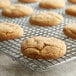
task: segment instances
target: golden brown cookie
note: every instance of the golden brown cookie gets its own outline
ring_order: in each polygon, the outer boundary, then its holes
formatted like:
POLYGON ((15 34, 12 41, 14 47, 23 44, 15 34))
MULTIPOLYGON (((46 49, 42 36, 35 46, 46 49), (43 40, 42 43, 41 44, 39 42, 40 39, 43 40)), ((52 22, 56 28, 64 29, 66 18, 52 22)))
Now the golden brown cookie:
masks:
POLYGON ((7 17, 15 18, 16 17, 22 17, 30 15, 33 13, 33 9, 32 8, 25 5, 16 4, 14 5, 13 5, 7 8, 5 8, 2 10, 2 14, 7 17))
POLYGON ((34 14, 30 17, 29 22, 32 24, 42 26, 51 26, 60 24, 62 22, 63 18, 62 16, 56 13, 52 12, 41 12, 43 13, 34 14))
POLYGON ((76 39, 76 23, 70 23, 72 24, 67 24, 64 28, 63 30, 64 34, 68 36, 69 37, 74 38, 72 39, 76 39))
POLYGON ((48 8, 48 9, 52 8, 56 9, 54 8, 61 8, 65 7, 65 1, 61 0, 42 0, 39 5, 39 7, 44 8, 48 8))
POLYGON ((10 1, 8 0, 0 0, 0 8, 4 8, 10 6, 10 1))
POLYGON ((38 2, 40 0, 18 0, 21 2, 25 3, 29 3, 38 2))
POLYGON ((76 0, 67 0, 70 2, 76 4, 76 0))
POLYGON ((23 55, 33 59, 55 59, 63 56, 66 52, 66 46, 64 42, 58 39, 51 37, 46 37, 39 36, 35 37, 29 38, 23 41, 21 47, 21 51, 23 54, 23 55))
POLYGON ((2 41, 12 39, 18 38, 22 36, 23 34, 23 29, 18 25, 10 23, 4 22, 5 23, 0 23, 0 41, 2 41))
POLYGON ((66 14, 73 16, 76 16, 76 5, 71 5, 73 6, 70 6, 65 10, 66 14))

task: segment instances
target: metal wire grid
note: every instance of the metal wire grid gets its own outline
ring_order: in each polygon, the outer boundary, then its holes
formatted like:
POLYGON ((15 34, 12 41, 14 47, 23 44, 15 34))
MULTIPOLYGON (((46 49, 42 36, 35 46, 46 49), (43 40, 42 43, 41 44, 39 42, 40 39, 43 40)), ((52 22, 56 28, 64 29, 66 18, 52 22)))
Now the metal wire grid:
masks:
MULTIPOLYGON (((45 27, 33 26, 28 23, 28 21, 29 17, 20 18, 16 18, 14 19, 3 17, 1 14, 0 18, 0 22, 5 22, 3 21, 8 22, 10 22, 19 24, 24 30, 25 34, 24 32, 24 36, 18 39, 11 40, 0 42, 0 50, 9 56, 20 62, 24 67, 28 67, 33 70, 39 71, 43 71, 48 69, 53 66, 66 61, 72 59, 70 58, 74 58, 76 55, 76 40, 70 39, 72 38, 67 38, 63 33, 62 31, 65 24, 69 23, 76 22, 75 20, 76 18, 68 16, 69 15, 65 15, 64 10, 65 9, 60 9, 56 10, 51 10, 57 12, 63 15, 65 18, 64 20, 60 25, 51 27, 45 27), (51 36, 52 37, 58 38, 65 41, 67 46, 67 54, 64 56, 58 59, 47 60, 43 60, 39 59, 40 60, 35 60, 25 57, 24 58, 20 51, 21 42, 26 38, 32 37, 35 36, 41 36, 39 35, 49 37, 51 36)), ((46 11, 44 8, 44 10, 42 9, 37 8, 36 4, 31 4, 30 6, 34 7, 35 11, 35 12, 39 13, 38 12, 42 11, 46 11)), ((47 12, 48 11, 50 10, 47 10, 47 12)))

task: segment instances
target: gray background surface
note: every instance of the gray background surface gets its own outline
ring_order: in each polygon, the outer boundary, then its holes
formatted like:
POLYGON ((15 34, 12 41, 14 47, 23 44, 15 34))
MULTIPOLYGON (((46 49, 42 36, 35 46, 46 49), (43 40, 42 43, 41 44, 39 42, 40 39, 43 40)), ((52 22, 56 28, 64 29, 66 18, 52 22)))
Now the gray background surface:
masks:
POLYGON ((76 59, 70 61, 56 66, 45 72, 38 72, 32 71, 26 68, 25 70, 19 63, 14 61, 9 57, 2 53, 0 53, 0 76, 76 76, 76 59))

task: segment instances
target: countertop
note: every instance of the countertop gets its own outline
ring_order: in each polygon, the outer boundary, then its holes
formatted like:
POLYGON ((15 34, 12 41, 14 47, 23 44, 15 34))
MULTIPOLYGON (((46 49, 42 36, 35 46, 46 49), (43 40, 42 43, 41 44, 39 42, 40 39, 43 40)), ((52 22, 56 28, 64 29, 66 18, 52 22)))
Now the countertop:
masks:
POLYGON ((36 72, 29 69, 28 68, 24 69, 18 62, 14 61, 9 57, 2 53, 0 53, 0 76, 76 76, 76 59, 69 61, 65 63, 63 63, 59 65, 53 67, 49 70, 44 72, 36 72))

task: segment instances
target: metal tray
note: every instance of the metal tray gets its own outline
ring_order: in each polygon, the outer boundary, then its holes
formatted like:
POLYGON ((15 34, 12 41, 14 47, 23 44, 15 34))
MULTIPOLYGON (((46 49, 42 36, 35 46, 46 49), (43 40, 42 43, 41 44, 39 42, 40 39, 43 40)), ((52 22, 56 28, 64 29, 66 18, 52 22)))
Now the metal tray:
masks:
MULTIPOLYGON (((34 26, 30 24, 29 25, 28 19, 29 21, 29 17, 17 18, 12 18, 14 19, 5 17, 4 18, 1 14, 0 17, 0 22, 10 22, 18 24, 23 28, 25 33, 24 32, 24 36, 18 39, 11 40, 0 42, 0 50, 6 54, 7 55, 15 59, 15 60, 20 62, 24 67, 24 68, 27 67, 33 70, 38 71, 44 71, 49 69, 49 68, 61 63, 65 62, 72 59, 76 57, 76 40, 74 40, 70 38, 69 38, 63 34, 63 31, 62 31, 65 24, 69 23, 76 22, 76 18, 65 14, 65 9, 67 6, 72 5, 69 3, 65 0, 66 1, 66 5, 67 5, 66 7, 62 9, 52 9, 50 10, 42 9, 38 7, 38 3, 24 4, 30 6, 34 8, 34 13, 36 13, 44 11, 53 11, 58 13, 62 15, 63 15, 64 19, 64 20, 60 25, 51 27, 44 27, 34 26), (32 59, 25 57, 24 58, 20 51, 21 43, 24 39, 31 37, 33 37, 34 36, 39 36, 54 37, 65 41, 67 46, 67 51, 66 55, 58 59, 46 60, 40 60, 42 59, 36 60, 32 59)), ((15 0, 11 0, 13 1, 15 0)), ((18 3, 17 1, 16 3, 18 3)))

